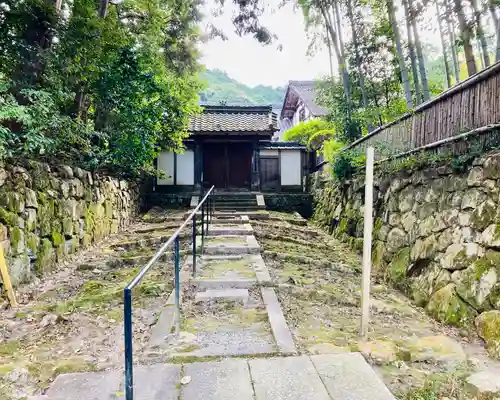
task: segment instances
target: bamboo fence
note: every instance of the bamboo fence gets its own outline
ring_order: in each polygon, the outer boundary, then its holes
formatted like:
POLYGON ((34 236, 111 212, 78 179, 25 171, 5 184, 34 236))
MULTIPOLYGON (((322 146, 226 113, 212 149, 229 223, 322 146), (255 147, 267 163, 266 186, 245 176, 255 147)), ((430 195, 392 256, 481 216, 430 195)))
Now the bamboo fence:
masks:
POLYGON ((365 153, 367 147, 373 146, 376 150, 376 159, 382 159, 445 141, 447 150, 457 154, 468 151, 469 146, 465 145, 463 140, 444 141, 455 137, 459 138, 466 132, 477 132, 481 137, 481 141, 485 143, 496 142, 499 133, 497 125, 500 121, 500 61, 447 90, 435 98, 419 106, 412 111, 364 136, 351 144, 345 150, 355 149, 365 153), (483 129, 489 126, 496 129, 483 129))

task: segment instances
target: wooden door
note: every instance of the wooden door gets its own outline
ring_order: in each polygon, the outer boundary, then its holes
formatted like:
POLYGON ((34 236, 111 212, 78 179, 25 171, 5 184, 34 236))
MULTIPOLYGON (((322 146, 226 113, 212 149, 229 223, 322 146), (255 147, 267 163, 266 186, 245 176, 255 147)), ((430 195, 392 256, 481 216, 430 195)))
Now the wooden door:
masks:
POLYGON ((262 157, 261 155, 260 162, 260 182, 262 191, 279 191, 280 185, 279 157, 262 157))
POLYGON ((203 147, 203 182, 208 184, 210 186, 215 185, 216 188, 222 188, 226 187, 226 170, 225 145, 218 143, 206 143, 203 147))
POLYGON ((252 157, 253 151, 251 143, 229 143, 227 147, 228 167, 228 181, 227 188, 233 188, 250 189, 251 181, 251 177, 252 157))

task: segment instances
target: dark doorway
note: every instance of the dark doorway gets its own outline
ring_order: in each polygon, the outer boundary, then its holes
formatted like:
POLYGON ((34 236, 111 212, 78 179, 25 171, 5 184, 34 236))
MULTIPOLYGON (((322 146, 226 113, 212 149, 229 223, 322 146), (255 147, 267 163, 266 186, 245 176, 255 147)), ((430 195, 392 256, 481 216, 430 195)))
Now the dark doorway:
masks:
POLYGON ((278 191, 280 187, 280 180, 279 157, 260 157, 260 182, 262 191, 278 191))
POLYGON ((253 153, 252 144, 248 142, 240 143, 234 142, 225 143, 215 142, 213 143, 205 143, 203 147, 203 181, 209 185, 215 185, 216 188, 245 189, 250 189, 251 179, 252 153, 253 153))

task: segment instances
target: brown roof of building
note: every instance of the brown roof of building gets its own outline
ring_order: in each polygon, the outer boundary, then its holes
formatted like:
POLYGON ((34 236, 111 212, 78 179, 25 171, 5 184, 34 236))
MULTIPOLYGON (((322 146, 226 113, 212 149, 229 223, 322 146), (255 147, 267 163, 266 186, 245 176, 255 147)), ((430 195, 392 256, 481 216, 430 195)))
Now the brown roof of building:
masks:
POLYGON ((204 112, 191 118, 190 122, 189 131, 195 133, 208 132, 221 133, 225 132, 229 133, 233 132, 237 133, 248 132, 259 132, 272 133, 278 130, 276 114, 272 110, 272 106, 203 106, 204 112))
POLYGON ((328 114, 328 109, 319 105, 316 103, 317 85, 316 81, 289 81, 289 83, 285 98, 281 116, 286 117, 294 114, 286 111, 295 110, 297 103, 297 99, 300 99, 307 107, 313 116, 320 117, 328 114))

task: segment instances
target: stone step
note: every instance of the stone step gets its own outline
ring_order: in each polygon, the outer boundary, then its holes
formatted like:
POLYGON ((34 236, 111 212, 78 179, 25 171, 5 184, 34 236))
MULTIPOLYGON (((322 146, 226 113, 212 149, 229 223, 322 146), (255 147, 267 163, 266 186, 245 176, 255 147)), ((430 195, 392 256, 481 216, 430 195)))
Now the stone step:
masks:
POLYGON ((251 225, 247 223, 248 224, 236 224, 233 226, 229 224, 223 225, 212 225, 209 227, 208 236, 216 236, 239 235, 253 235, 253 230, 251 225))
POLYGON ((215 202, 216 206, 218 204, 257 204, 257 199, 255 195, 253 198, 249 198, 243 199, 244 198, 239 199, 231 198, 220 200, 216 200, 215 202))
POLYGON ((245 245, 240 245, 236 244, 232 245, 230 244, 224 245, 217 244, 213 245, 205 245, 204 249, 204 253, 210 255, 229 255, 252 254, 260 254, 260 247, 256 247, 245 245))
POLYGON ((209 289, 196 293, 194 301, 195 303, 212 301, 223 300, 231 301, 245 305, 248 301, 249 295, 248 289, 234 289, 230 288, 228 289, 209 289))
POLYGON ((260 254, 256 255, 227 255, 217 256, 203 255, 198 262, 196 277, 189 282, 200 289, 203 288, 247 288, 257 286, 271 286, 272 282, 267 268, 260 254))
POLYGON ((216 211, 213 215, 217 218, 234 218, 239 217, 246 216, 250 219, 268 219, 269 217, 269 213, 263 210, 259 210, 261 211, 216 211))
POLYGON ((219 212, 231 211, 234 212, 251 211, 255 211, 264 210, 265 208, 266 207, 259 206, 255 204, 256 205, 252 205, 230 204, 224 204, 222 205, 216 205, 216 206, 215 210, 219 212))
MULTIPOLYGON (((269 213, 263 209, 260 210, 246 211, 237 210, 231 211, 215 211, 213 215, 214 220, 229 219, 237 219, 243 217, 241 216, 245 216, 251 219, 269 219, 269 213)), ((201 217, 201 211, 197 211, 197 220, 199 221, 201 217)), ((188 211, 184 216, 187 217, 191 214, 188 211)))
POLYGON ((239 260, 243 258, 245 256, 243 255, 209 255, 205 254, 201 256, 201 260, 203 261, 220 260, 239 260))
POLYGON ((213 195, 213 198, 216 202, 230 200, 228 201, 235 200, 249 200, 256 199, 256 198, 258 194, 256 193, 236 193, 228 194, 230 193, 226 194, 217 194, 213 195))
MULTIPOLYGON (((312 356, 279 357, 246 359, 225 359, 217 361, 180 364, 158 364, 134 367, 134 398, 138 400, 160 399, 165 400, 232 400, 236 397, 240 400, 267 400, 271 399, 284 400, 335 400, 339 399, 352 400, 395 400, 394 396, 359 353, 346 353, 312 356), (180 385, 182 376, 188 376, 192 379, 185 385, 180 385)), ((33 400, 123 400, 123 376, 121 372, 82 373, 62 375, 57 378, 45 396, 32 397, 33 400)))
POLYGON ((236 236, 216 236, 208 237, 204 244, 204 254, 211 255, 223 255, 256 254, 260 254, 260 246, 253 235, 240 236, 236 236))
POLYGON ((190 281, 190 284, 194 285, 198 289, 230 289, 228 288, 237 289, 247 289, 256 286, 258 286, 259 282, 256 278, 240 279, 201 279, 195 278, 190 281))

